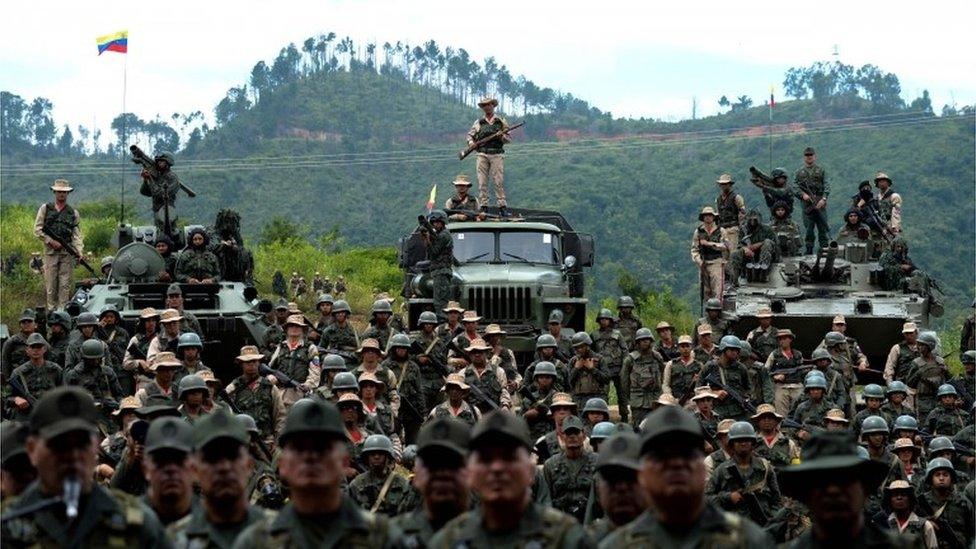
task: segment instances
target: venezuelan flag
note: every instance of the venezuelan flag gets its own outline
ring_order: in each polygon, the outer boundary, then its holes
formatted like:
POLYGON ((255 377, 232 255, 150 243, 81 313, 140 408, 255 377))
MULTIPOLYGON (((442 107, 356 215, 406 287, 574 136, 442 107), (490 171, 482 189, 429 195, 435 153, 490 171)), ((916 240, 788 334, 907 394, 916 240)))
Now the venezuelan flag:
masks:
POLYGON ((98 50, 98 55, 101 55, 104 51, 109 51, 121 53, 127 53, 127 43, 128 31, 121 31, 111 34, 102 36, 97 38, 96 42, 98 50))
POLYGON ((435 183, 430 192, 429 198, 426 204, 426 208, 430 213, 434 207, 436 199, 436 195, 437 187, 435 183))

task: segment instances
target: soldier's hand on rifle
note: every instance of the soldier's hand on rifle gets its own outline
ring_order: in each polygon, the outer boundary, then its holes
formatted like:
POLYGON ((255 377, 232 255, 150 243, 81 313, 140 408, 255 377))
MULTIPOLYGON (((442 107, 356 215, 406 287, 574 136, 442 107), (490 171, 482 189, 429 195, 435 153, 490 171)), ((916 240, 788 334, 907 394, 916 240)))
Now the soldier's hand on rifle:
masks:
POLYGON ((277 386, 278 382, 277 378, 273 375, 269 375, 265 377, 272 385, 277 386))
POLYGON ((735 491, 730 494, 730 499, 733 504, 737 504, 741 502, 743 500, 743 496, 741 492, 742 491, 735 491))
POLYGON ((777 382, 784 382, 786 377, 784 374, 776 374, 773 376, 773 380, 777 382))
POLYGON ((815 207, 817 208, 815 209, 821 209, 825 208, 826 204, 826 200, 825 198, 821 198, 817 203, 815 207))
POLYGON ((728 397, 728 393, 724 390, 720 390, 716 393, 719 399, 720 400, 724 400, 728 397))
POLYGON ((55 250, 60 250, 64 247, 60 243, 52 239, 53 240, 49 241, 47 245, 52 249, 55 250))
POLYGON ((102 463, 98 465, 95 470, 95 474, 97 478, 102 480, 109 481, 114 474, 114 469, 110 465, 102 463))
POLYGON ((809 195, 805 193, 801 193, 801 199, 804 201, 810 201, 811 199, 810 195, 809 195))
POLYGON ((14 396, 14 404, 17 408, 17 409, 22 411, 26 410, 29 406, 29 402, 25 399, 19 396, 14 396))

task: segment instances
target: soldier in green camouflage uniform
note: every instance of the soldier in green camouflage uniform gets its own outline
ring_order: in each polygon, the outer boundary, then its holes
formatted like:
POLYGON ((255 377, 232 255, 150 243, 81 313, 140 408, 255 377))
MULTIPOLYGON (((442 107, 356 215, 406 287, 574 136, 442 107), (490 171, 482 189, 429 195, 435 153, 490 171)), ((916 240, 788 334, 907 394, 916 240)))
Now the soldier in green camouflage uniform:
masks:
MULTIPOLYGON (((662 371, 664 367, 664 359, 652 348, 653 336, 649 328, 641 328, 636 331, 633 345, 634 349, 625 357, 620 376, 623 384, 622 393, 628 395, 628 400, 633 412, 633 421, 636 426, 649 414, 652 408, 652 403, 658 399, 662 393, 662 371)), ((621 421, 627 422, 622 415, 621 421)))
POLYGON ((42 397, 45 393, 62 384, 63 372, 62 367, 44 358, 48 348, 46 340, 38 333, 32 333, 26 340, 28 361, 14 368, 10 379, 17 379, 29 395, 16 394, 8 382, 3 385, 4 406, 9 412, 5 414, 5 418, 25 422, 30 418, 31 406, 26 397, 30 397, 36 400, 42 397))
POLYGON ((597 474, 594 483, 594 490, 591 496, 591 505, 597 505, 604 516, 597 518, 588 524, 587 530, 594 541, 603 539, 615 530, 629 523, 640 515, 648 506, 648 498, 638 483, 640 441, 637 435, 627 430, 609 436, 600 447, 596 463, 597 474))
POLYGON ((664 394, 669 394, 678 400, 679 404, 683 406, 692 395, 699 382, 704 363, 700 362, 692 352, 692 338, 688 335, 681 335, 678 340, 679 357, 672 359, 665 365, 662 375, 662 390, 664 394))
POLYGON ((150 369, 155 378, 138 390, 135 396, 139 399, 141 406, 152 406, 161 405, 174 407, 178 405, 178 387, 173 382, 174 374, 182 365, 171 352, 165 351, 155 354, 150 364, 150 369))
POLYGON ((431 407, 426 400, 428 392, 425 387, 433 378, 427 379, 419 365, 410 358, 410 338, 405 334, 395 334, 389 339, 389 355, 381 365, 386 367, 395 374, 399 387, 400 405, 398 413, 399 423, 403 426, 405 433, 405 440, 407 444, 413 443, 419 429, 431 407))
POLYGON ((503 370, 499 367, 488 364, 486 354, 491 349, 483 339, 479 338, 473 340, 465 350, 470 358, 471 363, 461 371, 467 384, 480 387, 482 395, 468 393, 467 402, 484 414, 494 408, 485 399, 492 401, 497 407, 511 408, 511 398, 507 388, 507 378, 503 370))
POLYGON ((621 335, 628 350, 632 350, 635 336, 638 329, 644 328, 641 320, 632 313, 635 307, 634 299, 629 296, 619 296, 617 303, 617 311, 618 315, 615 321, 614 326, 621 335))
POLYGON ((115 431, 116 426, 110 415, 113 409, 118 406, 118 402, 124 395, 113 370, 108 366, 103 364, 104 344, 100 341, 91 339, 84 342, 81 348, 82 359, 80 363, 65 372, 63 379, 65 385, 76 385, 86 390, 94 399, 100 411, 101 416, 98 422, 105 432, 111 433, 115 431))
POLYGON ((236 360, 241 365, 242 374, 227 386, 226 391, 237 410, 252 417, 268 447, 273 449, 276 434, 280 431, 285 419, 285 408, 280 391, 265 378, 259 375, 258 368, 263 356, 255 346, 244 346, 236 360))
POLYGON ((249 436, 249 452, 254 464, 247 483, 246 493, 251 504, 260 506, 266 509, 279 509, 283 504, 284 497, 281 484, 276 472, 271 463, 272 456, 261 447, 260 433, 254 420, 248 414, 239 414, 235 417, 244 424, 249 436))
POLYGON ((100 338, 106 343, 106 362, 115 372, 125 395, 134 394, 136 389, 135 383, 128 371, 123 370, 123 361, 130 336, 121 323, 122 319, 114 305, 106 305, 99 314, 100 326, 100 338))
POLYGON ((553 309, 550 313, 547 323, 547 332, 556 340, 557 344, 556 358, 563 362, 567 363, 573 354, 572 347, 572 336, 576 333, 571 329, 563 326, 564 317, 563 312, 557 309, 553 309))
POLYGON ((722 338, 718 347, 720 354, 718 358, 708 363, 703 369, 702 378, 716 390, 719 398, 715 408, 717 413, 723 418, 740 419, 747 417, 747 412, 731 395, 716 385, 716 381, 728 388, 734 390, 743 398, 747 398, 752 391, 748 372, 738 359, 741 349, 741 344, 738 338, 734 336, 728 335, 722 338))
POLYGON ((443 210, 433 210, 428 217, 430 224, 434 230, 433 234, 427 232, 423 233, 427 246, 427 255, 430 262, 430 271, 432 279, 434 311, 443 316, 443 310, 447 305, 452 296, 452 281, 454 257, 453 252, 453 239, 450 232, 446 226, 447 216, 443 210))
POLYGON ((608 387, 611 380, 611 375, 602 357, 591 350, 592 341, 590 336, 583 331, 573 335, 573 346, 575 353, 569 362, 568 366, 570 370, 570 386, 574 400, 581 409, 590 398, 600 398, 606 401, 608 397, 608 387))
POLYGON ((214 283, 220 281, 220 273, 219 266, 216 256, 208 249, 209 237, 203 229, 195 229, 190 232, 188 246, 180 254, 176 267, 176 278, 178 282, 195 284, 200 283, 214 283))
POLYGON ((413 360, 419 367, 421 382, 421 389, 424 395, 422 412, 425 418, 430 412, 442 399, 441 389, 443 385, 444 375, 443 367, 446 366, 446 349, 444 340, 438 337, 435 330, 438 322, 436 314, 431 311, 425 311, 417 318, 420 330, 410 336, 411 344, 418 343, 423 352, 418 352, 413 355, 413 360))
POLYGON ((473 426, 481 416, 479 409, 468 403, 466 399, 470 388, 465 381, 464 375, 457 373, 448 375, 443 386, 443 391, 447 397, 445 401, 433 408, 429 414, 428 419, 452 418, 473 426))
POLYGON ((63 311, 53 311, 48 321, 49 334, 48 335, 48 350, 47 359, 62 367, 65 367, 66 354, 69 343, 69 334, 71 327, 71 318, 63 311))
POLYGON ((949 378, 948 368, 943 359, 935 353, 938 343, 933 332, 923 332, 918 339, 918 348, 921 355, 914 360, 905 381, 908 386, 916 391, 916 407, 919 418, 926 418, 931 410, 937 406, 937 392, 939 387, 947 382, 949 378))
POLYGON ((381 434, 374 434, 366 439, 360 455, 367 466, 367 471, 359 474, 349 485, 348 494, 360 507, 371 512, 392 516, 407 510, 404 505, 411 490, 408 480, 396 472, 392 444, 389 438, 381 434))
POLYGON ((969 415, 957 408, 958 393, 953 385, 947 383, 940 386, 937 395, 939 402, 938 406, 931 411, 926 418, 924 424, 929 434, 953 437, 965 427, 969 419, 969 415))
POLYGON ((565 443, 564 451, 548 459, 542 469, 552 500, 553 507, 570 515, 582 522, 595 473, 596 455, 585 451, 583 444, 585 434, 582 421, 576 416, 571 416, 563 421, 563 439, 565 443))
POLYGON ((743 421, 733 424, 730 429, 728 438, 733 458, 718 466, 712 473, 706 491, 709 500, 722 508, 749 518, 760 525, 765 525, 773 511, 779 506, 781 497, 773 465, 765 459, 754 454, 757 442, 755 430, 751 424, 743 421))
POLYGON ((758 429, 756 455, 767 460, 775 467, 779 468, 799 461, 800 448, 793 440, 784 435, 780 429, 780 424, 785 417, 776 412, 775 408, 769 404, 760 404, 751 419, 758 429))
POLYGON ((754 263, 767 270, 777 256, 776 251, 776 236, 772 229, 764 223, 760 212, 754 209, 747 214, 744 229, 744 234, 739 242, 740 246, 730 254, 730 259, 728 265, 729 276, 733 286, 737 286, 743 269, 747 263, 754 263))
POLYGON ((539 336, 536 341, 536 359, 526 367, 524 374, 524 381, 531 385, 534 381, 534 372, 537 365, 541 362, 548 362, 554 365, 556 372, 556 378, 554 384, 555 389, 560 392, 565 392, 569 391, 569 370, 565 363, 557 357, 558 344, 556 339, 550 334, 546 333, 539 336))
POLYGON ((712 446, 717 443, 718 431, 718 426, 722 419, 718 414, 714 412, 714 405, 717 395, 711 391, 710 387, 706 386, 696 388, 694 396, 690 399, 695 408, 693 413, 695 418, 701 427, 706 439, 706 451, 709 452, 720 449, 712 446))
POLYGON ((780 257, 792 257, 798 255, 801 246, 800 237, 800 232, 798 227, 791 217, 791 209, 783 202, 778 202, 773 206, 770 227, 776 236, 777 247, 780 257))
MULTIPOLYGON (((75 321, 76 329, 72 332, 70 337, 71 341, 66 352, 66 363, 65 368, 66 372, 78 364, 82 361, 82 347, 85 342, 91 340, 100 341, 98 335, 98 321, 94 314, 85 312, 78 315, 75 321)), ((19 364, 10 364, 10 370, 19 365, 19 364)))
MULTIPOLYGON (((732 333, 732 328, 734 317, 724 312, 721 301, 717 298, 711 298, 706 301, 705 308, 706 315, 699 318, 696 322, 692 333, 700 336, 699 327, 706 325, 710 327, 712 341, 719 340, 726 335, 732 333)), ((700 337, 698 337, 696 343, 701 344, 700 337)))
POLYGON ((609 309, 601 309, 596 318, 599 328, 590 334, 592 341, 592 350, 601 357, 601 361, 609 373, 618 398, 621 420, 627 422, 629 418, 629 391, 625 388, 621 373, 623 362, 628 352, 629 346, 621 333, 614 328, 615 319, 609 309))
POLYGON ((388 343, 391 336, 397 332, 390 326, 390 320, 393 314, 392 308, 389 301, 385 299, 376 299, 371 308, 371 316, 369 322, 369 326, 364 330, 360 336, 361 340, 372 338, 377 340, 383 350, 388 351, 388 343))
MULTIPOLYGON (((792 420, 805 426, 816 427, 825 427, 824 419, 829 409, 836 408, 836 404, 826 398, 827 381, 822 372, 812 370, 804 379, 804 389, 807 399, 799 403, 793 414, 792 420)), ((799 431, 796 436, 801 440, 806 440, 810 433, 806 431, 799 431)))
POLYGON ((918 509, 921 514, 936 522, 937 532, 940 547, 971 547, 976 529, 973 504, 956 487, 958 480, 957 474, 950 461, 942 458, 936 458, 929 462, 926 470, 924 491, 918 497, 918 509))
POLYGON ((753 404, 767 403, 773 403, 775 399, 774 393, 774 389, 770 373, 763 362, 757 361, 758 357, 749 341, 740 341, 741 347, 740 360, 747 370, 749 375, 752 392, 747 396, 753 404))
POLYGON ((756 313, 756 318, 759 323, 758 327, 750 331, 745 340, 750 343, 754 352, 759 356, 759 360, 764 363, 770 354, 774 351, 779 348, 777 335, 778 329, 772 325, 773 315, 771 311, 768 307, 763 307, 756 313))
POLYGON ((351 311, 347 302, 343 300, 338 300, 334 303, 332 315, 335 321, 332 325, 328 326, 321 335, 320 346, 327 349, 343 352, 347 363, 351 367, 355 367, 354 354, 360 346, 360 339, 348 319, 351 311))
POLYGON ((908 393, 908 388, 902 381, 891 381, 885 389, 887 400, 881 407, 882 412, 891 418, 896 418, 904 415, 915 416, 915 410, 906 404, 908 393))
POLYGON ((772 185, 766 185, 761 183, 758 177, 752 177, 751 181, 761 188, 765 202, 772 216, 777 205, 781 203, 786 211, 786 216, 791 217, 793 212, 794 192, 788 185, 788 172, 783 168, 775 168, 769 173, 772 180, 772 185))
POLYGON ((449 214, 449 218, 454 221, 468 221, 481 220, 485 217, 481 213, 482 205, 478 199, 469 193, 472 184, 466 174, 459 174, 454 179, 453 184, 455 191, 455 195, 447 199, 444 204, 444 210, 460 210, 474 213, 463 213, 457 212, 449 214))
POLYGON ((827 221, 826 205, 830 190, 824 169, 816 164, 816 154, 813 148, 807 147, 804 151, 804 166, 797 171, 794 177, 794 194, 800 197, 804 210, 803 219, 806 230, 805 245, 807 254, 813 253, 815 238, 814 232, 816 228, 820 248, 828 247, 830 230, 827 221), (809 214, 805 210, 812 208, 809 214))
POLYGON ((202 337, 204 335, 199 321, 193 313, 185 309, 182 290, 179 284, 173 283, 167 288, 166 303, 166 308, 171 309, 175 309, 181 317, 180 324, 180 332, 193 332, 202 337))
POLYGON ((533 379, 531 384, 522 388, 518 394, 522 397, 520 409, 523 417, 529 426, 532 439, 536 440, 555 428, 555 424, 550 409, 553 397, 556 393, 555 384, 558 373, 552 362, 538 361, 533 370, 533 379))
POLYGON ((534 450, 539 463, 543 463, 550 457, 563 451, 561 436, 563 422, 570 416, 577 414, 579 409, 570 394, 558 392, 552 396, 549 406, 549 410, 555 427, 534 441, 534 450))

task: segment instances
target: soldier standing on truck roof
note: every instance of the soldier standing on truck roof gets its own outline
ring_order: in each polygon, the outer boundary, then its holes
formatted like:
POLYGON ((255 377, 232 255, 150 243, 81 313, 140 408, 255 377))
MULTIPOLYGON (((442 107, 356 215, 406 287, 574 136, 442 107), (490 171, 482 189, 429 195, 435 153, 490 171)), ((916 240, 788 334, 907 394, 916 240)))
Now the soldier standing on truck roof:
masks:
POLYGON ((447 214, 442 210, 433 210, 428 217, 434 233, 424 233, 433 285, 433 306, 441 321, 447 320, 443 311, 447 305, 451 295, 452 266, 454 261, 453 250, 453 241, 450 231, 446 228, 447 214))
POLYGON ((43 232, 45 228, 71 246, 79 253, 83 253, 83 243, 80 228, 80 217, 78 211, 67 203, 69 193, 73 191, 67 180, 57 179, 51 187, 54 197, 54 201, 40 206, 35 220, 34 229, 35 236, 44 242, 43 269, 46 293, 47 310, 54 310, 70 300, 74 289, 73 275, 76 259, 60 243, 43 232))
MULTIPOLYGON (((479 191, 478 199, 481 207, 486 208, 489 202, 488 187, 488 179, 491 178, 494 185, 497 204, 503 217, 507 215, 506 209, 507 205, 504 184, 504 144, 510 142, 511 138, 506 133, 485 143, 476 149, 477 155, 477 168, 479 191)), ((468 132, 467 137, 468 146, 472 145, 477 141, 500 131, 508 130, 508 123, 502 117, 496 116, 494 112, 499 100, 491 96, 485 96, 478 102, 478 106, 483 110, 484 116, 476 120, 468 132)))

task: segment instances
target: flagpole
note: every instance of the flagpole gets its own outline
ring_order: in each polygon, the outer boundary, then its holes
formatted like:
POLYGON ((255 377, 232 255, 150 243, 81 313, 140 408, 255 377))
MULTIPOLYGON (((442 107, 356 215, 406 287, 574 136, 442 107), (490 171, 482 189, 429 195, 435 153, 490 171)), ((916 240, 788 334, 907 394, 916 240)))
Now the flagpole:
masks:
POLYGON ((120 185, 121 189, 120 196, 120 216, 119 223, 120 227, 124 223, 125 197, 125 172, 124 167, 125 145, 127 134, 126 100, 127 86, 127 61, 128 55, 127 52, 123 54, 123 75, 122 98, 122 142, 119 147, 123 160, 123 167, 121 168, 120 185))
POLYGON ((774 100, 773 89, 771 85, 770 92, 769 110, 768 123, 768 145, 769 163, 769 167, 770 173, 772 169, 772 144, 773 140, 772 131, 773 104, 774 100))

